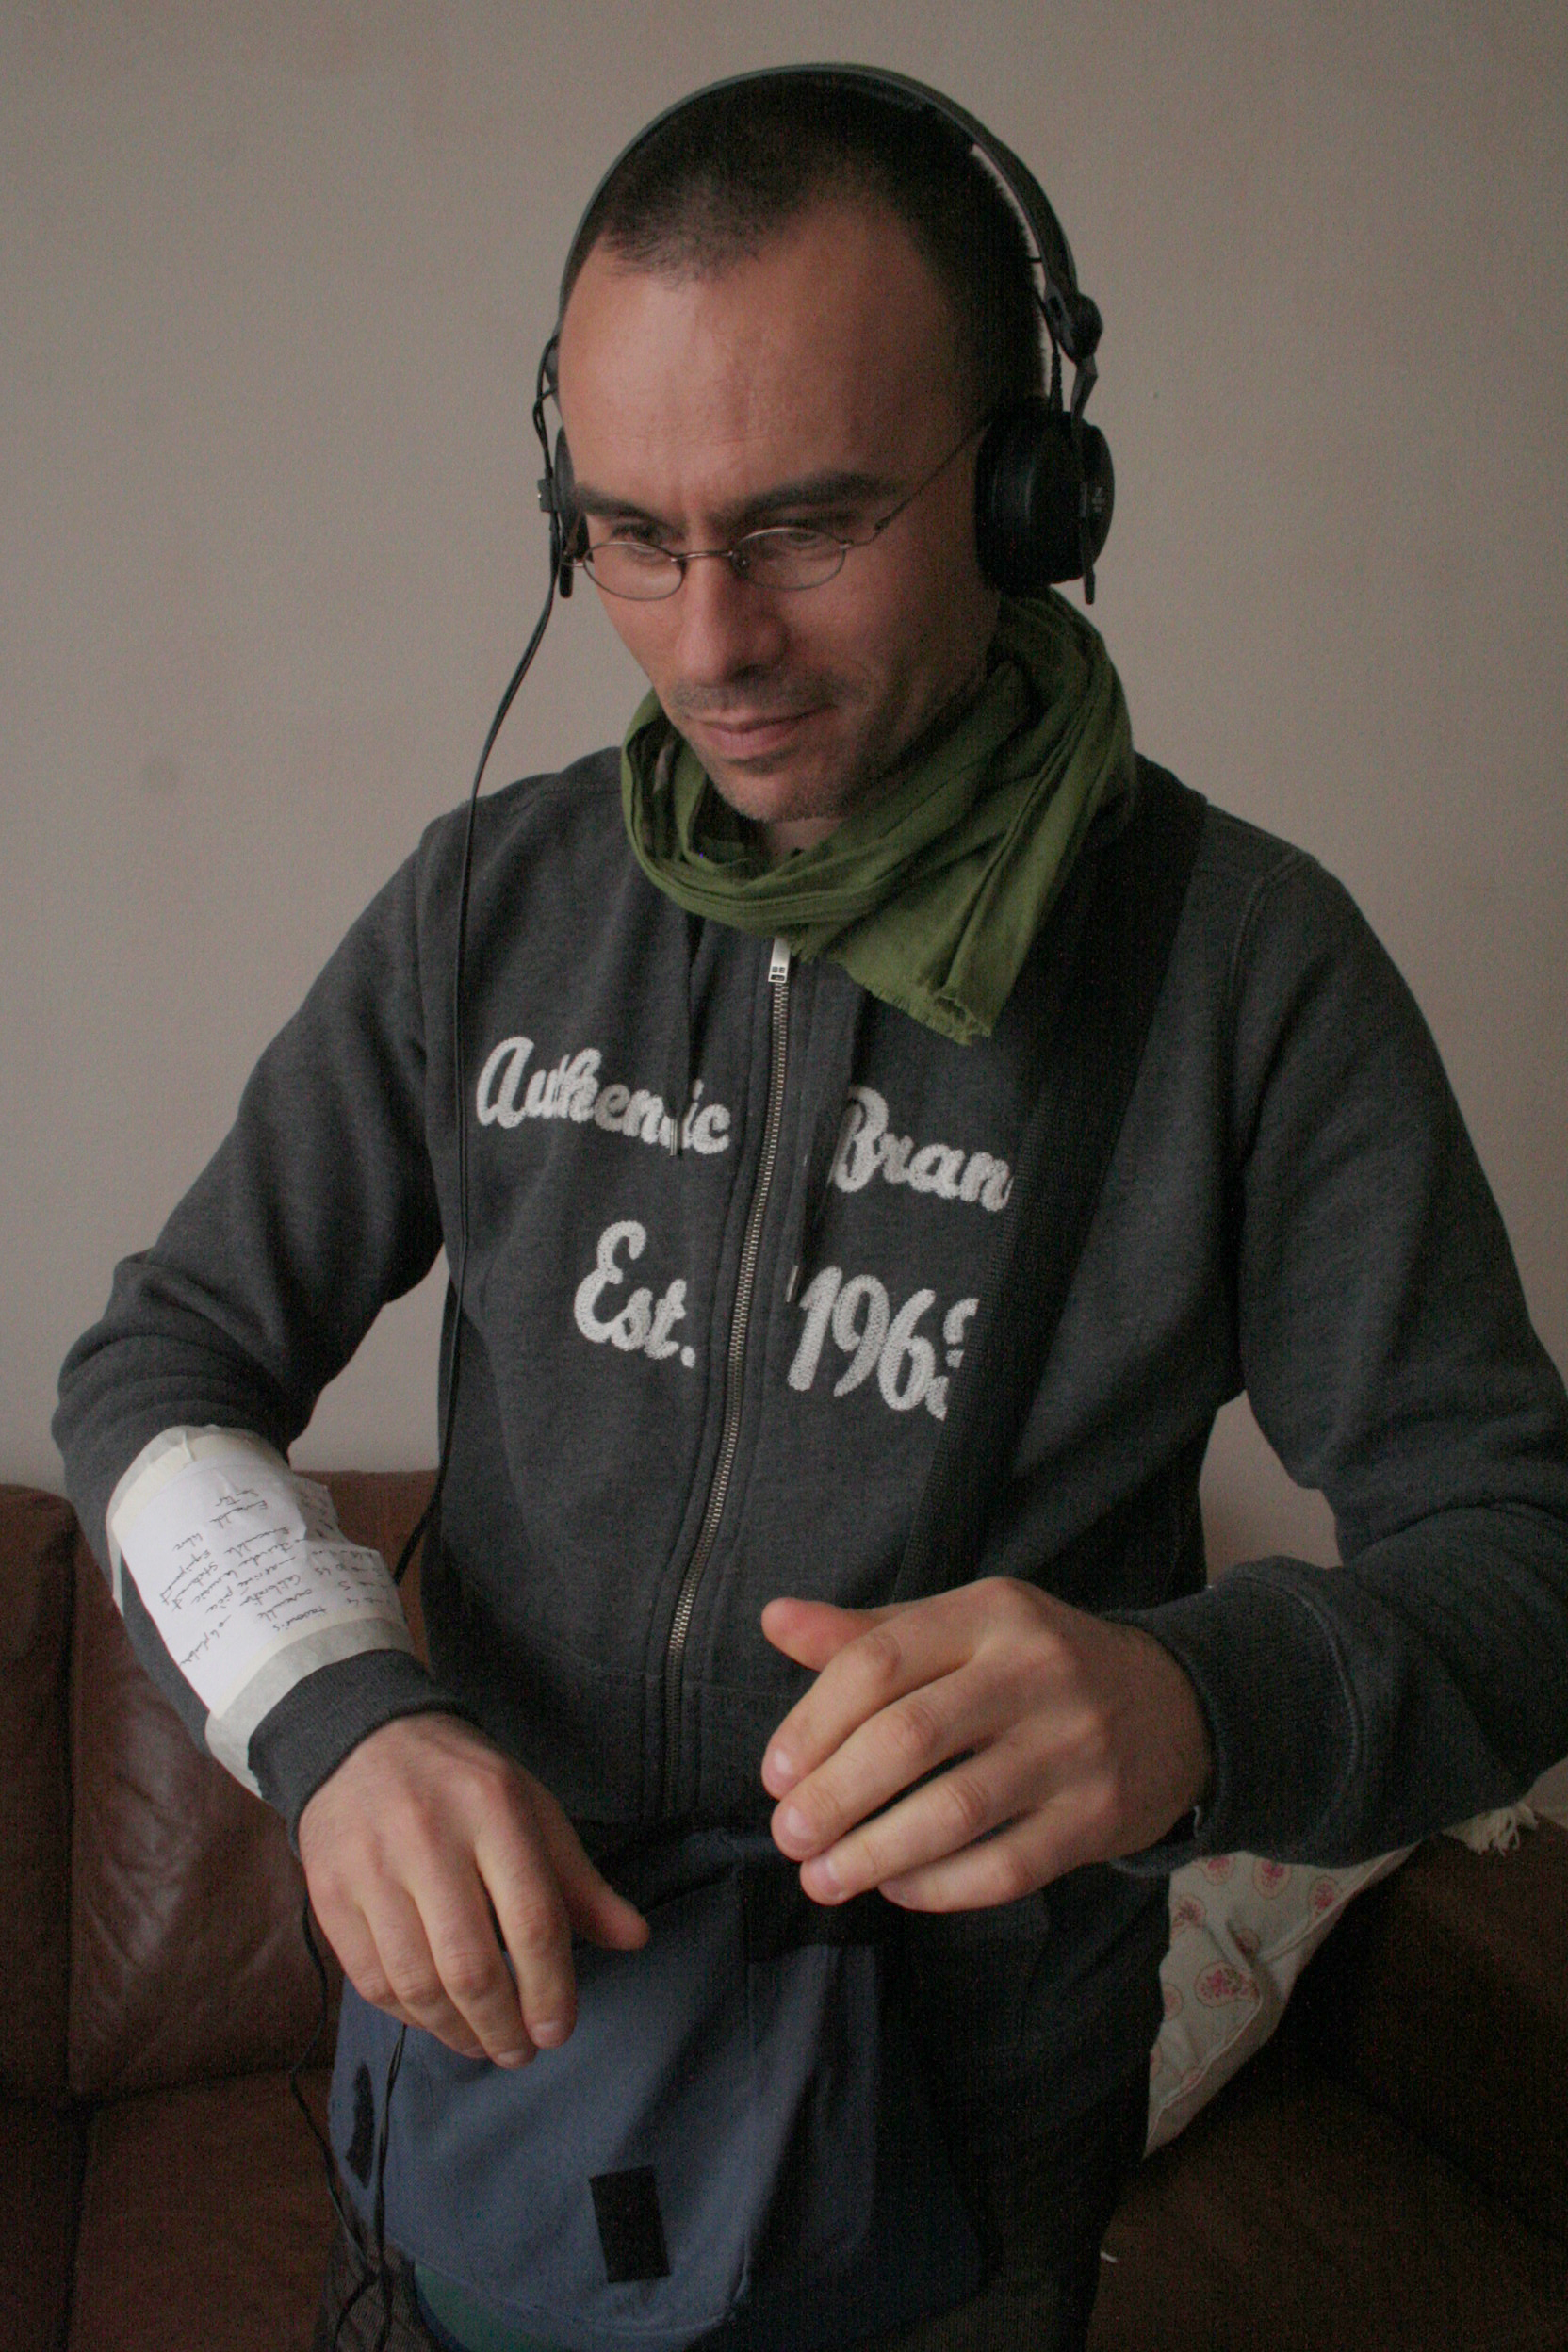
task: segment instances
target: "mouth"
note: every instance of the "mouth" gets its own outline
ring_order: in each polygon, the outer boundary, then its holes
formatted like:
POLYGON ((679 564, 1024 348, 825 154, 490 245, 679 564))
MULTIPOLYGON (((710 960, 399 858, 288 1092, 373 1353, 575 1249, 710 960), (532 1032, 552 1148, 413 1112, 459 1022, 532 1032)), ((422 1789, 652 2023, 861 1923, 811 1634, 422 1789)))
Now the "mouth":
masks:
POLYGON ((797 710, 697 717, 687 724, 727 760, 737 762, 770 757, 791 746, 823 706, 815 705, 797 710))

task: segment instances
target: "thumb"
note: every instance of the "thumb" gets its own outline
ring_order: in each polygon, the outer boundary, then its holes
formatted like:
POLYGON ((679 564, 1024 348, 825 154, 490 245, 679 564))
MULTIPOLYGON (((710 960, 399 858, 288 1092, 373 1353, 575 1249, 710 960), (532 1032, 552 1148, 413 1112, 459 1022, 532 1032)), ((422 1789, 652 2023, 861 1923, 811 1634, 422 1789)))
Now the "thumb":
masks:
POLYGON ((761 1628, 768 1642, 796 1663, 818 1673, 842 1649, 867 1630, 897 1612, 890 1607, 857 1610, 843 1609, 823 1602, 780 1598, 768 1603, 761 1613, 761 1628))

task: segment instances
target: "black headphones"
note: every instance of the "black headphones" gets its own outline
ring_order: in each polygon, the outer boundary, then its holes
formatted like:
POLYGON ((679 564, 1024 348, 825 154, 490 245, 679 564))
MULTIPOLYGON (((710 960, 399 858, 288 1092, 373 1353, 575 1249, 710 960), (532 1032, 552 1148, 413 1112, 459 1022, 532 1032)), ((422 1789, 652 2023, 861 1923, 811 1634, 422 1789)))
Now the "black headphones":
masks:
MULTIPOLYGON (((1086 602, 1094 599, 1094 567, 1109 531, 1114 502, 1114 472, 1105 435, 1084 421, 1084 409, 1097 378, 1095 354, 1103 325, 1098 306, 1079 289, 1070 248, 1042 188, 1022 162, 967 111, 935 90, 904 75, 858 66, 811 65, 760 71, 720 81, 674 104, 641 130, 604 172, 574 233, 563 276, 563 298, 575 274, 583 233, 603 190, 629 155, 691 105, 724 90, 792 82, 863 90, 947 124, 988 163, 1028 228, 1042 285, 1037 295, 1051 351, 1049 391, 1006 404, 989 418, 976 466, 975 525, 981 568, 988 583, 1011 595, 1036 595, 1051 584, 1082 578, 1086 602), (1063 402, 1061 362, 1064 354, 1075 368, 1070 403, 1063 402)), ((562 596, 569 596, 586 527, 575 505, 571 462, 564 433, 550 445, 544 402, 555 395, 560 317, 538 363, 533 418, 545 456, 539 505, 549 517, 554 577, 562 596)))

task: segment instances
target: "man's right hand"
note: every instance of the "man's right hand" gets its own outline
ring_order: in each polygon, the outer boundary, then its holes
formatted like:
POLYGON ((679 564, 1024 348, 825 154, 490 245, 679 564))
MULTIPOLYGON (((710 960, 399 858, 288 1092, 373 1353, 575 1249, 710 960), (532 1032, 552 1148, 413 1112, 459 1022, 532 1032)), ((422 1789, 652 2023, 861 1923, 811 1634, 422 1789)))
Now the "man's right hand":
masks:
POLYGON ((309 1799, 299 1821, 299 1849, 315 1914, 359 1994, 375 2007, 431 2033, 461 2054, 513 2067, 568 2038, 576 2017, 571 1933, 608 1949, 635 1950, 647 1939, 647 1923, 595 1870, 562 1807, 544 1787, 468 1725, 450 1716, 429 1713, 393 1720, 364 1740, 309 1799))

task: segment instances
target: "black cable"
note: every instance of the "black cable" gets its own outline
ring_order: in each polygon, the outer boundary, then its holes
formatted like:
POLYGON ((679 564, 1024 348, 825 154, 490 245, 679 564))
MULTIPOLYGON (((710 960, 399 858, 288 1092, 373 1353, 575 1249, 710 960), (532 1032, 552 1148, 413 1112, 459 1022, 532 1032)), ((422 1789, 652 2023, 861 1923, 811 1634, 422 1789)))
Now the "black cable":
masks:
MULTIPOLYGON (((546 633, 562 575, 562 533, 553 503, 553 470, 543 405, 550 385, 547 345, 537 372, 531 419, 544 453, 545 487, 550 494, 550 569, 547 596, 527 644, 488 726, 467 799, 458 894, 451 1000, 451 1027, 458 1186, 457 1264, 450 1270, 451 1311, 444 1379, 445 1395, 437 1468, 430 1497, 400 1550, 393 1577, 400 1585, 416 1549, 434 1524, 450 1461, 461 1365, 461 1341, 469 1246, 466 1085, 462 1015, 473 854, 479 794, 493 748, 546 633)), ((393 2320, 393 2294, 385 2258, 385 2171, 389 2143, 390 2101, 403 2056, 407 2027, 401 2023, 384 2079, 375 2162, 370 2263, 343 2306, 333 2332, 335 2348, 352 2311, 372 2284, 380 2284, 384 2311, 373 2352, 384 2352, 393 2320)), ((312 1929, 308 1897, 302 1912, 302 1927, 320 1989, 320 2011, 309 2043, 290 2072, 290 2089, 323 2156, 333 2209, 351 2245, 360 2253, 359 2236, 350 2224, 339 2199, 333 2151, 309 2109, 297 2080, 325 2034, 330 1996, 327 1973, 312 1929)))
POLYGON ((380 2283, 384 2313, 372 2352, 384 2352, 393 2320, 393 2289, 385 2260, 385 2208, 384 2177, 389 2140, 391 2097, 400 2071, 406 2040, 407 2025, 401 2022, 388 2066, 384 2090, 381 2124, 378 2137, 373 2211, 373 2252, 374 2275, 380 2283))
POLYGON ((335 2168, 330 2143, 322 2132, 302 2092, 300 2078, 304 2068, 310 2065, 326 2032, 330 2006, 330 1984, 325 1965, 312 1925, 310 1902, 307 1894, 302 1908, 301 1923, 303 1938, 318 1980, 319 2001, 318 2019, 309 2041, 289 2070, 288 2088, 321 2155, 326 2174, 329 2198, 340 2225, 348 2231, 349 2226, 337 2191, 335 2168))
POLYGON ((473 846, 481 785, 494 744, 536 654, 553 610, 559 571, 552 549, 549 587, 532 633, 490 722, 468 797, 459 887, 451 1013, 458 1172, 458 1245, 445 1382, 446 1394, 437 1469, 431 1495, 402 1547, 393 1573, 400 1585, 437 1511, 450 1459, 461 1356, 461 1332, 468 1252, 468 1163, 466 1081, 462 1009, 473 846))

